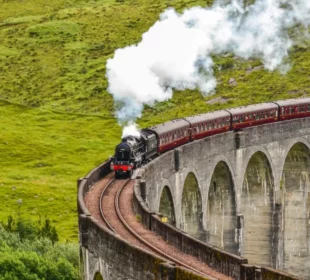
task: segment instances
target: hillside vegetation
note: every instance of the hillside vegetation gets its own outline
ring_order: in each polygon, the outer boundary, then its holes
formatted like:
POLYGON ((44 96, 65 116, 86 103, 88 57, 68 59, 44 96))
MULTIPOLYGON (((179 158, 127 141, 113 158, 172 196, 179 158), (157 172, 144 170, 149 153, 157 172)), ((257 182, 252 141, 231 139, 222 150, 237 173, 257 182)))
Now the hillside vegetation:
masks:
POLYGON ((32 223, 28 221, 23 221, 20 216, 15 220, 10 216, 8 220, 7 226, 0 225, 0 280, 10 280, 14 279, 23 280, 68 280, 79 279, 78 246, 76 243, 59 244, 57 241, 57 233, 54 227, 50 224, 49 220, 41 221, 38 223, 32 223))
MULTIPOLYGON (((56 226, 62 240, 77 240, 76 180, 113 153, 114 147, 121 137, 121 130, 114 117, 113 99, 107 91, 107 81, 105 77, 107 59, 112 57, 115 50, 139 42, 142 34, 152 26, 162 11, 171 6, 180 11, 187 7, 209 4, 213 1, 175 0, 142 0, 138 1, 116 0, 79 1, 61 0, 50 1, 42 0, 0 0, 0 132, 0 151, 1 157, 0 180, 0 220, 5 221, 9 214, 16 215, 19 210, 24 218, 36 219, 40 216, 48 216, 56 226)), ((138 122, 143 127, 170 119, 222 108, 280 99, 304 96, 310 92, 310 53, 309 40, 300 40, 295 36, 298 44, 291 49, 290 57, 291 69, 286 75, 264 70, 259 60, 242 60, 229 54, 224 57, 215 57, 214 71, 219 83, 213 96, 203 97, 198 91, 190 90, 175 93, 172 100, 157 104, 154 108, 146 107, 143 116, 138 122)))

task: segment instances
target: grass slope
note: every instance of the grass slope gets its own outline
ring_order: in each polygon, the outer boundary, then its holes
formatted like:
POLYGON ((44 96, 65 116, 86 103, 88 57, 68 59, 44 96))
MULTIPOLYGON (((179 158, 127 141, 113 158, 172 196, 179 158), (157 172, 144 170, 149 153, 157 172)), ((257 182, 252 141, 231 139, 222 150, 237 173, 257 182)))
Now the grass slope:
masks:
MULTIPOLYGON (((111 57, 116 49, 139 42, 143 33, 157 20, 160 13, 168 7, 173 6, 180 12, 186 7, 209 4, 213 1, 177 0, 157 0, 121 1, 103 0, 91 1, 47 0, 8 1, 0 0, 0 153, 1 157, 0 172, 0 220, 4 220, 9 214, 20 212, 26 217, 37 219, 39 215, 47 215, 54 221, 62 239, 75 239, 77 235, 76 192, 76 179, 112 154, 115 144, 119 141, 121 132, 114 118, 113 98, 107 93, 107 81, 105 77, 105 67, 107 59, 111 57)), ((218 83, 215 94, 204 98, 198 91, 190 90, 175 93, 172 100, 157 104, 154 108, 146 107, 142 118, 138 121, 141 126, 147 126, 173 118, 229 107, 284 98, 300 97, 309 94, 310 86, 310 52, 309 41, 296 38, 300 41, 290 52, 291 69, 286 75, 265 71, 258 60, 242 60, 228 54, 224 57, 216 57, 214 70, 218 83), (235 79, 236 85, 228 83, 231 78, 235 79)))
POLYGON ((76 189, 76 179, 83 176, 92 168, 111 155, 115 144, 119 140, 120 130, 113 118, 107 118, 74 114, 56 113, 42 109, 34 109, 19 105, 11 104, 6 101, 0 101, 0 113, 1 117, 0 128, 0 151, 1 157, 0 180, 0 220, 4 221, 9 214, 17 215, 19 210, 23 217, 38 220, 39 216, 47 215, 55 224, 62 239, 74 240, 77 236, 76 189))

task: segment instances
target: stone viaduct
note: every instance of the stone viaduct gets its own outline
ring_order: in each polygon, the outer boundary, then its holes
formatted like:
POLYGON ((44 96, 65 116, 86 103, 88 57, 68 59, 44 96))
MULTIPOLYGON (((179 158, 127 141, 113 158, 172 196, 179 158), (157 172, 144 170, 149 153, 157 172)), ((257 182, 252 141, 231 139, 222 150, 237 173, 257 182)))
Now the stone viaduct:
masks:
MULTIPOLYGON (((167 217, 169 224, 175 225, 177 234, 186 233, 230 253, 248 258, 250 264, 280 269, 307 278, 310 274, 309 262, 310 233, 309 216, 310 202, 308 195, 310 188, 310 118, 305 118, 248 128, 238 132, 229 132, 192 142, 160 156, 139 171, 136 181, 135 193, 139 193, 140 197, 136 202, 149 211, 167 217)), ((82 262, 87 271, 85 279, 94 279, 95 271, 100 272, 104 279, 176 279, 151 276, 147 278, 131 277, 125 278, 109 276, 106 271, 107 267, 118 269, 116 263, 112 264, 96 250, 107 250, 108 246, 89 250, 89 245, 101 238, 111 239, 111 233, 101 228, 101 236, 92 235, 91 223, 95 223, 91 218, 83 202, 83 195, 107 172, 107 166, 96 169, 91 175, 79 181, 79 218, 82 262)), ((236 279, 252 279, 242 277, 241 269, 236 279)), ((142 222, 146 224, 151 222, 143 217, 142 222)), ((139 258, 141 253, 131 253, 139 258)), ((113 254, 113 249, 109 248, 109 254, 113 254)))

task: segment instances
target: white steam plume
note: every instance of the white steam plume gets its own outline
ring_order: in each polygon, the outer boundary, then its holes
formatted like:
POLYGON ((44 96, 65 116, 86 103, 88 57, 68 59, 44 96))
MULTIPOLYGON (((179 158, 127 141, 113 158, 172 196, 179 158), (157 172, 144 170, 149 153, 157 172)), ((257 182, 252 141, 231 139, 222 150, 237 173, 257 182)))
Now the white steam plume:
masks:
POLYGON ((122 134, 122 138, 129 136, 133 136, 139 138, 141 137, 140 132, 139 132, 137 124, 131 122, 130 121, 126 127, 124 127, 122 134))
POLYGON ((287 30, 297 24, 302 24, 308 29, 310 22, 310 0, 256 0, 254 4, 246 6, 242 0, 232 0, 227 4, 219 0, 210 8, 193 7, 179 14, 173 9, 169 9, 162 13, 159 20, 144 34, 140 43, 116 51, 114 57, 107 62, 107 76, 109 83, 109 91, 113 96, 118 108, 116 113, 120 123, 127 122, 141 116, 144 104, 152 105, 156 101, 163 101, 171 98, 174 90, 193 89, 197 88, 204 94, 210 93, 216 86, 216 81, 213 75, 213 65, 212 54, 220 55, 229 52, 246 59, 252 57, 261 59, 266 69, 271 70, 280 69, 283 59, 288 56, 288 50, 293 45, 287 30))

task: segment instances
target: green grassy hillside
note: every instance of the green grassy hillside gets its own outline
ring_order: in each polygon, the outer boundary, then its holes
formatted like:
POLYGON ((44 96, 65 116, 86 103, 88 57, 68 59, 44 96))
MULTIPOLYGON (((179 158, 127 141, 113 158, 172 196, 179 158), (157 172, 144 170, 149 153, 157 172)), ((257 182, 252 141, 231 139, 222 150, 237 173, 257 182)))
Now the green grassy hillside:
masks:
MULTIPOLYGON (((133 1, 122 0, 73 1, 65 0, 45 1, 41 0, 9 1, 0 0, 0 153, 1 157, 0 172, 0 220, 5 220, 9 214, 16 214, 19 210, 24 217, 35 219, 40 215, 47 215, 55 224, 62 240, 68 239, 74 240, 77 236, 76 191, 76 180, 113 153, 114 146, 120 139, 121 131, 114 117, 113 98, 107 93, 107 82, 105 75, 107 59, 112 57, 116 49, 139 42, 143 33, 158 19, 158 15, 166 8, 172 6, 181 11, 186 7, 209 4, 213 1, 173 0, 147 0, 133 1)), ((218 83, 215 95, 204 97, 197 91, 176 92, 172 100, 158 104, 154 108, 146 107, 142 118, 138 121, 141 126, 146 126, 174 118, 222 108, 277 99, 304 96, 310 92, 310 41, 299 40, 298 45, 292 48, 290 55, 292 69, 285 75, 264 70, 259 61, 253 60, 246 61, 229 55, 222 57, 215 57, 216 64, 214 68, 218 83), (236 84, 228 83, 231 78, 235 78, 236 84)))

